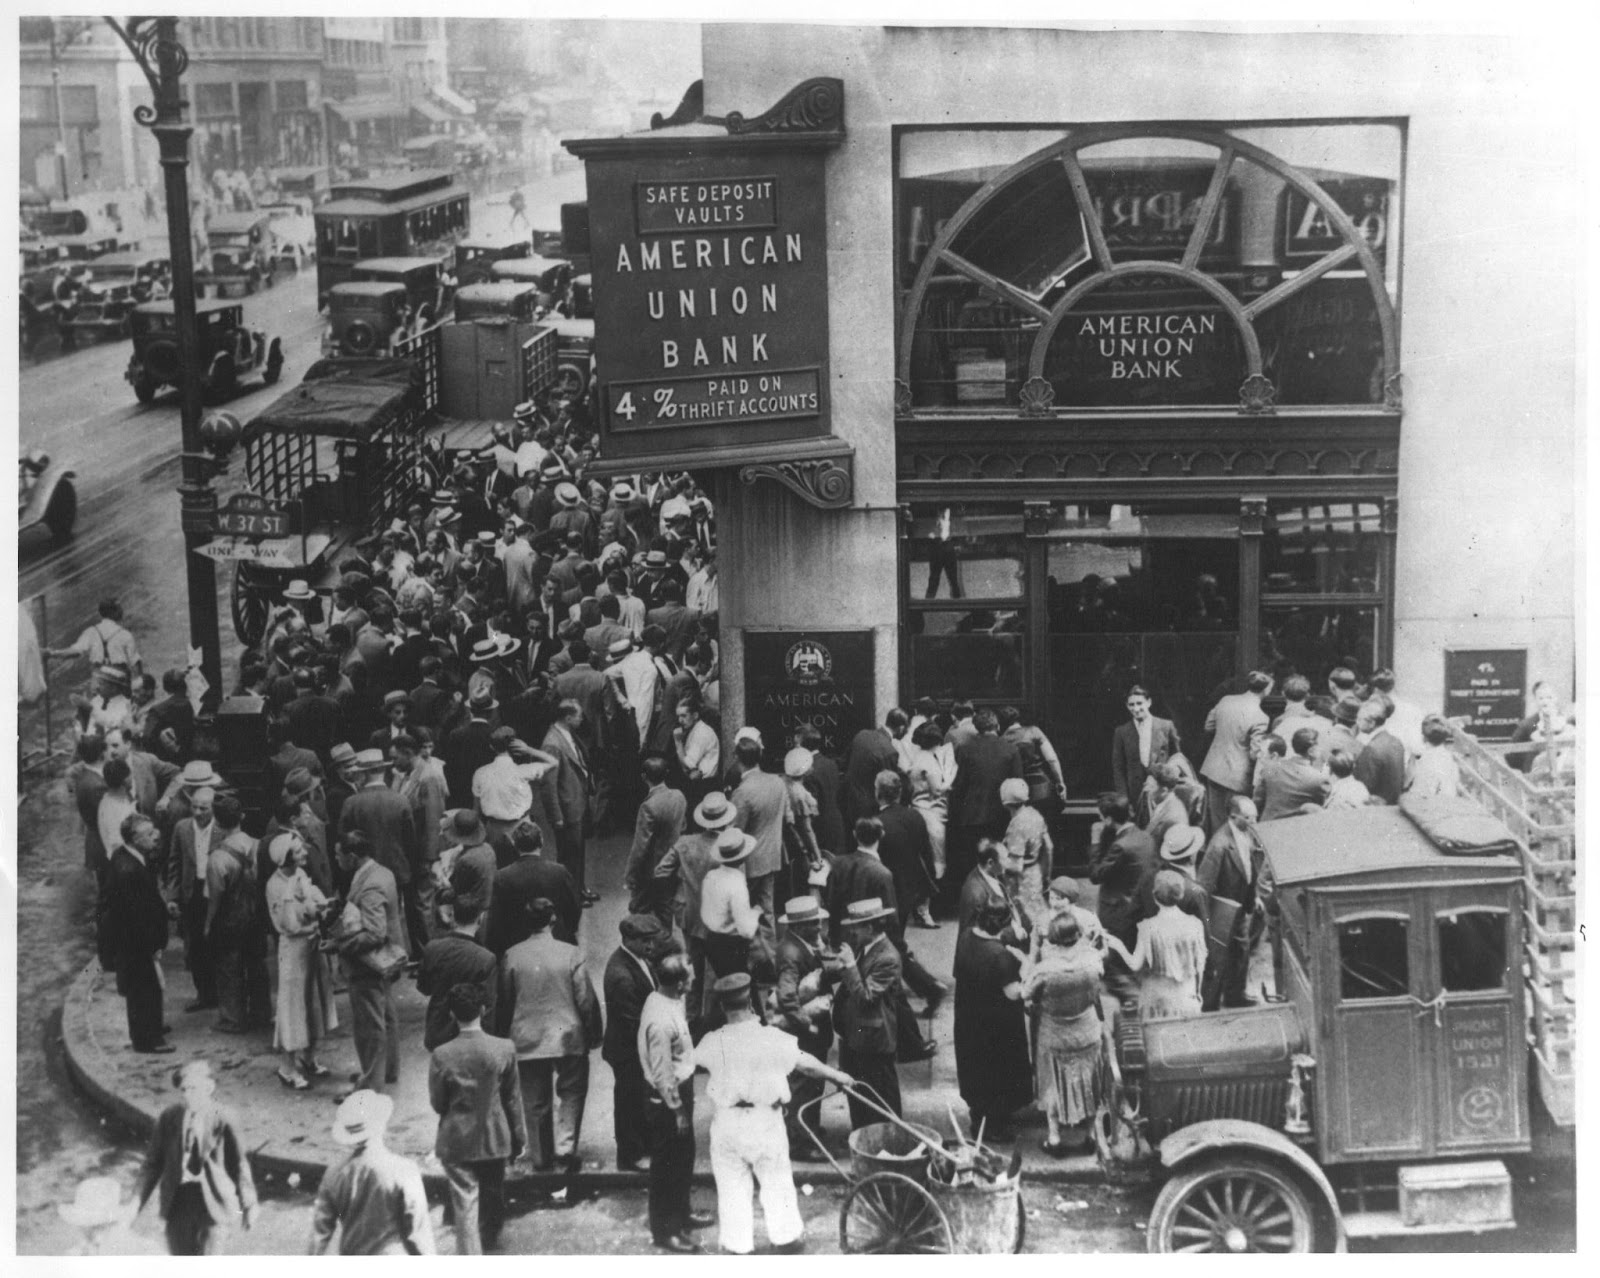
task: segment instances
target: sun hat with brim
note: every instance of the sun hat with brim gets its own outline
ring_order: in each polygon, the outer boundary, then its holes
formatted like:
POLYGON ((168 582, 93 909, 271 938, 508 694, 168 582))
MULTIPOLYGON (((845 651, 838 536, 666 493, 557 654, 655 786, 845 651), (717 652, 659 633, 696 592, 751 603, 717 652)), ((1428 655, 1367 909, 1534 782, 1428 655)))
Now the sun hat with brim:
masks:
POLYGON ((353 747, 347 743, 339 743, 330 748, 329 755, 329 761, 336 768, 342 768, 350 766, 356 760, 356 753, 353 747))
POLYGON ((1205 838, 1203 830, 1188 826, 1176 826, 1166 830, 1160 849, 1160 856, 1163 861, 1183 861, 1196 857, 1204 846, 1205 838))
POLYGON ((999 793, 999 799, 1003 806, 1019 805, 1027 803, 1029 796, 1029 787, 1027 781, 1017 778, 1009 778, 1001 782, 999 793))
POLYGON ((880 898, 873 897, 849 903, 840 922, 845 926, 868 923, 893 916, 896 911, 891 907, 885 906, 880 898))
POLYGON ((723 830, 716 842, 715 849, 719 864, 723 866, 731 866, 742 864, 752 853, 757 843, 754 837, 738 829, 729 828, 723 830))
POLYGON ((292 579, 282 595, 283 599, 293 601, 309 601, 317 598, 317 592, 311 589, 306 581, 302 579, 292 579))
POLYGON ((313 793, 319 784, 317 779, 306 767, 296 767, 287 774, 283 786, 284 793, 293 799, 301 799, 313 793))
POLYGON ((137 1198, 131 1197, 123 1202, 121 1184, 114 1178, 97 1176, 86 1178, 77 1185, 73 1202, 57 1205, 58 1214, 69 1224, 80 1229, 91 1229, 131 1221, 138 1208, 137 1198))
POLYGON ((357 752, 354 758, 348 766, 358 771, 367 772, 380 770, 389 767, 389 761, 382 750, 374 748, 369 748, 357 752))
POLYGON ((785 925, 794 925, 826 920, 829 916, 828 912, 819 905, 815 897, 809 895, 790 899, 785 906, 785 911, 777 921, 785 925))
POLYGON ((747 740, 754 742, 758 746, 765 746, 760 732, 757 728, 750 726, 740 727, 734 736, 735 743, 747 740))
POLYGON ((204 760, 194 760, 185 764, 180 777, 180 786, 185 789, 195 789, 203 787, 215 787, 223 784, 223 778, 217 774, 210 763, 204 760))
POLYGON ((268 844, 267 855, 275 866, 282 868, 287 861, 290 850, 298 843, 303 841, 299 834, 291 831, 279 834, 268 844))
POLYGON ((498 659, 504 654, 497 637, 489 636, 474 643, 470 656, 471 661, 480 663, 498 659))
POLYGON ((614 659, 622 657, 633 651, 634 645, 631 637, 623 637, 611 643, 607 649, 608 655, 614 659))
POLYGON ((346 1146, 360 1145, 379 1135, 385 1130, 393 1111, 394 1102, 388 1095, 364 1089, 353 1093, 339 1105, 332 1128, 334 1142, 346 1146))
POLYGON ((107 665, 99 667, 96 672, 97 677, 108 682, 114 683, 125 688, 131 686, 131 680, 128 672, 120 667, 107 665))
POLYGON ((786 754, 784 760, 784 772, 786 777, 798 780, 806 776, 812 769, 815 757, 811 751, 803 747, 795 747, 786 754))
POLYGON ((696 807, 693 816, 695 821, 702 829, 709 830, 721 829, 731 824, 736 818, 737 812, 734 806, 725 795, 717 791, 712 791, 705 796, 696 807))
POLYGON ((562 483, 555 489, 555 497, 559 506, 568 509, 575 508, 581 500, 581 496, 577 487, 570 483, 562 483))
POLYGON ((431 495, 431 503, 437 507, 453 507, 457 501, 457 495, 450 489, 437 489, 431 495))
POLYGON ((645 557, 645 562, 648 567, 664 567, 668 564, 668 559, 665 551, 659 550, 650 550, 645 557))
POLYGON ((634 501, 637 497, 637 493, 633 486, 625 481, 619 481, 612 486, 609 492, 610 499, 619 504, 624 504, 634 501))

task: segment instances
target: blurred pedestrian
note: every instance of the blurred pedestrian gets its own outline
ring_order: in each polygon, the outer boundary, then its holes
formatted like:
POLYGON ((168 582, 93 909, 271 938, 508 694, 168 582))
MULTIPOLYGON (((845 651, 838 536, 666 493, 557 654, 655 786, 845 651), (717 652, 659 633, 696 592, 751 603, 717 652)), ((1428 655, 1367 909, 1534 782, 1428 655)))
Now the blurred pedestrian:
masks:
POLYGON ((434 1255, 436 1249, 421 1172, 414 1162, 386 1148, 383 1137, 394 1107, 391 1097, 366 1089, 354 1092, 341 1103, 333 1121, 333 1141, 352 1150, 347 1160, 325 1173, 317 1190, 308 1254, 325 1255, 336 1231, 340 1234, 338 1255, 434 1255))
POLYGON ((208 1061, 194 1060, 173 1070, 172 1081, 184 1100, 165 1109, 159 1117, 145 1155, 138 1198, 139 1210, 159 1188, 158 1209, 165 1226, 168 1251, 175 1256, 219 1255, 223 1252, 229 1229, 237 1216, 247 1231, 252 1228, 259 1208, 249 1160, 233 1114, 215 1103, 215 1081, 208 1061))

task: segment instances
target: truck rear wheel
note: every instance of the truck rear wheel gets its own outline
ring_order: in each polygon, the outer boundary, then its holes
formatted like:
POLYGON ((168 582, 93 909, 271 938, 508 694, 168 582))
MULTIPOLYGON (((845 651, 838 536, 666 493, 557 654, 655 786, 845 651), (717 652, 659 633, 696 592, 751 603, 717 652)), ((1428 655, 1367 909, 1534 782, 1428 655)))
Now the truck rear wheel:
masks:
POLYGON ((1225 1153, 1204 1160, 1175 1174, 1163 1187, 1150 1213, 1147 1230, 1148 1252, 1284 1253, 1313 1251, 1315 1224, 1311 1202, 1292 1174, 1262 1157, 1225 1153))

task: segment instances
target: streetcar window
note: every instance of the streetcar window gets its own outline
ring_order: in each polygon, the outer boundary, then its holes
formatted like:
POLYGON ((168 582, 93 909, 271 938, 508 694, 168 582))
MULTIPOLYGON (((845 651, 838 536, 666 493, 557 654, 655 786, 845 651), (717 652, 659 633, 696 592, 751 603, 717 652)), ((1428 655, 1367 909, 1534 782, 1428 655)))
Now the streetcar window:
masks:
POLYGON ((1507 968, 1506 945, 1507 913, 1494 910, 1471 910, 1439 915, 1437 921, 1439 945, 1441 986, 1446 991, 1455 992, 1503 989, 1507 968))
POLYGON ((1340 999, 1346 1001, 1403 996, 1409 993, 1408 921, 1404 917, 1371 916, 1341 921, 1338 925, 1338 950, 1340 962, 1340 999))
POLYGON ((369 219, 358 223, 358 236, 359 252, 363 257, 379 255, 381 253, 377 222, 369 219))

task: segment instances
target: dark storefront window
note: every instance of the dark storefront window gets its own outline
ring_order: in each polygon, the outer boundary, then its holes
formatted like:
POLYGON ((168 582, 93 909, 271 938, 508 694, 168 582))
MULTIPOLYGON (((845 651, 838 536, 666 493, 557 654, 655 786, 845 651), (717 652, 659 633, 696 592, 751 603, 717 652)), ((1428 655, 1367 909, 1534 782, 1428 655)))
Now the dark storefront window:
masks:
POLYGON ((1379 610, 1377 606, 1328 607, 1317 605, 1275 606, 1264 608, 1262 622, 1262 646, 1264 655, 1310 678, 1314 691, 1324 689, 1328 672, 1337 666, 1345 666, 1365 675, 1375 669, 1379 638, 1379 610))
POLYGON ((1023 694, 1025 662, 1025 616, 1017 609, 974 608, 957 611, 914 610, 908 622, 914 697, 926 696, 941 700, 1015 700, 1023 694))
POLYGON ((1383 580, 1385 534, 1378 502, 1309 504, 1271 503, 1262 538, 1262 605, 1261 628, 1263 661, 1306 675, 1316 690, 1323 689, 1328 671, 1342 665, 1367 674, 1381 662, 1388 583, 1383 580))

